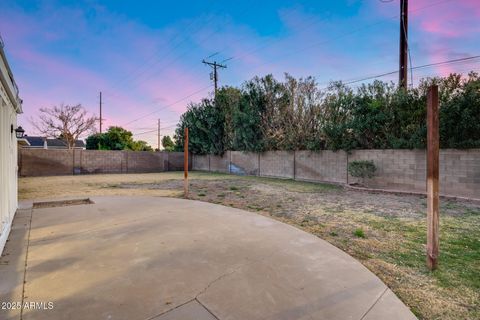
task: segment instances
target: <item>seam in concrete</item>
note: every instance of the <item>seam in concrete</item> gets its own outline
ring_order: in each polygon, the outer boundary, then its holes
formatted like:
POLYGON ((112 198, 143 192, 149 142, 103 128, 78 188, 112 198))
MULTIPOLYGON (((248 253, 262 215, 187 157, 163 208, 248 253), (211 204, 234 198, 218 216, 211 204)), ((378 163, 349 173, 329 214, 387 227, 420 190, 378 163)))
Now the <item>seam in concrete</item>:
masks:
POLYGON ((145 320, 152 320, 168 313, 185 305, 196 300, 195 298, 193 299, 191 299, 172 308, 163 312, 148 318, 145 320))
POLYGON ((382 298, 389 288, 387 286, 384 291, 382 293, 370 307, 363 315, 359 320, 363 320, 367 314, 371 311, 381 298, 382 298))
POLYGON ((203 289, 196 295, 194 299, 196 299, 201 295, 205 293, 210 287, 211 286, 218 281, 219 281, 228 276, 236 272, 245 265, 240 265, 240 266, 229 272, 224 273, 207 284, 207 286, 203 289))
POLYGON ((212 315, 215 319, 220 320, 215 314, 202 303, 197 299, 195 298, 194 300, 202 306, 206 311, 212 315))
POLYGON ((257 260, 253 260, 243 263, 239 265, 231 271, 225 272, 210 282, 209 281, 208 285, 197 294, 194 299, 196 299, 201 295, 203 294, 215 283, 222 280, 228 276, 230 276, 244 267, 257 263, 262 263, 268 259, 269 259, 276 253, 274 252, 273 252, 267 256, 265 256, 262 258, 257 260))
POLYGON ((28 229, 27 244, 25 258, 24 271, 22 287, 21 310, 20 308, 20 320, 24 319, 23 318, 23 308, 25 297, 25 290, 26 278, 28 263, 28 258, 30 239, 31 227, 33 215, 33 207, 29 209, 30 211, 30 216, 28 229))

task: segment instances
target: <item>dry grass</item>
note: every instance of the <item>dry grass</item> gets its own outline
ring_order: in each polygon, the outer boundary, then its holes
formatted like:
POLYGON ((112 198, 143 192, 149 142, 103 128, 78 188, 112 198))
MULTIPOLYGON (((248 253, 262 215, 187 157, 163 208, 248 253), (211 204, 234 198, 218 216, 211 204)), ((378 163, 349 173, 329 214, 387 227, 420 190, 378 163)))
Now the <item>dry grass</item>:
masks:
MULTIPOLYGON (((422 319, 480 319, 480 207, 470 203, 451 201, 441 201, 441 253, 439 269, 434 272, 428 272, 425 267, 425 199, 421 197, 371 193, 347 190, 335 186, 286 180, 199 173, 193 172, 190 177, 190 197, 197 200, 206 201, 239 208, 270 216, 321 237, 355 257, 376 274, 422 319)), ((171 172, 155 174, 73 176, 34 178, 21 178, 19 187, 21 199, 48 199, 62 197, 76 197, 96 195, 127 195, 182 196, 182 173, 171 172)))

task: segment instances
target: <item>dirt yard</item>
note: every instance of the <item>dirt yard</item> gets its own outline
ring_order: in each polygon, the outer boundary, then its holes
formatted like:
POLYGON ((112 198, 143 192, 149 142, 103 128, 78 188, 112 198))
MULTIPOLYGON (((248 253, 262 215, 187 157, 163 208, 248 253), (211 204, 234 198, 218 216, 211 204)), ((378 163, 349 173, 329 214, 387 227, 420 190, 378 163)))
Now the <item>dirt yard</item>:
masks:
MULTIPOLYGON (((441 200, 441 224, 439 270, 429 273, 425 267, 426 201, 424 197, 375 193, 347 190, 337 186, 285 180, 193 172, 190 176, 190 198, 257 212, 296 226, 321 238, 340 248, 356 258, 385 282, 412 310, 421 319, 480 319, 480 205, 466 202, 441 200)), ((19 199, 49 199, 101 195, 143 195, 179 197, 183 196, 183 172, 153 174, 103 175, 21 178, 19 182, 19 199)))

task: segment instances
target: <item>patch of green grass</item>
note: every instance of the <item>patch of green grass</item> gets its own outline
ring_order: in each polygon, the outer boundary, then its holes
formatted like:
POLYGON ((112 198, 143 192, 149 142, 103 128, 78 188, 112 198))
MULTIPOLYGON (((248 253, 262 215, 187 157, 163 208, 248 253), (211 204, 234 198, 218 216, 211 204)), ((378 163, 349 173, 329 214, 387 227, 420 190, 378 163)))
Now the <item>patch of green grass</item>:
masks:
POLYGON ((197 194, 198 196, 202 197, 206 196, 206 194, 202 192, 201 192, 197 194))
POLYGON ((226 195, 223 193, 219 194, 218 193, 217 197, 222 198, 224 198, 226 195))
POLYGON ((366 236, 364 230, 360 228, 358 228, 353 232, 354 236, 355 236, 359 238, 366 238, 366 236))
POLYGON ((329 235, 334 237, 338 236, 338 233, 334 231, 331 231, 329 234, 329 235))
POLYGON ((240 188, 236 186, 230 186, 229 189, 233 191, 241 190, 240 189, 240 188))
POLYGON ((260 211, 264 209, 264 207, 262 207, 254 205, 247 205, 247 208, 257 211, 260 211))
POLYGON ((264 178, 260 178, 262 182, 266 182, 268 184, 282 187, 289 191, 294 192, 307 193, 311 193, 331 191, 337 191, 343 188, 338 185, 330 184, 309 182, 293 180, 293 179, 264 178))
POLYGON ((425 265, 426 223, 424 219, 417 220, 389 218, 364 219, 365 224, 374 230, 379 230, 396 233, 399 244, 398 249, 385 251, 380 254, 383 259, 394 264, 412 269, 421 274, 430 276, 438 281, 438 285, 445 288, 468 287, 474 290, 480 290, 480 234, 480 211, 468 208, 463 215, 457 216, 444 216, 440 218, 440 248, 438 262, 438 269, 433 272, 428 272, 425 265))

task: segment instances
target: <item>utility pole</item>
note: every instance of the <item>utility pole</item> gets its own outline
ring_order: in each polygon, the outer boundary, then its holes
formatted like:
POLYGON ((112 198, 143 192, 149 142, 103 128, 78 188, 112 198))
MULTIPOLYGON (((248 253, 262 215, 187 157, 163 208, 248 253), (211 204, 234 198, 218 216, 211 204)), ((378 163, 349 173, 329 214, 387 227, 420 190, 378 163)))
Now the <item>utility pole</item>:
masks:
POLYGON ((212 62, 206 61, 204 58, 201 62, 212 67, 213 69, 213 77, 210 78, 214 81, 215 98, 216 96, 218 85, 218 73, 217 68, 227 68, 227 66, 223 64, 219 63, 215 62, 217 61, 212 62))
POLYGON ((407 86, 408 58, 408 0, 400 0, 400 34, 399 57, 399 87, 406 90, 407 86))
POLYGON ((158 134, 157 140, 158 150, 160 153, 161 143, 160 128, 160 119, 158 119, 158 131, 157 136, 158 134))
POLYGON ((99 112, 100 116, 99 123, 99 129, 101 135, 102 132, 102 119, 103 121, 102 116, 102 93, 100 90, 99 101, 99 112))

